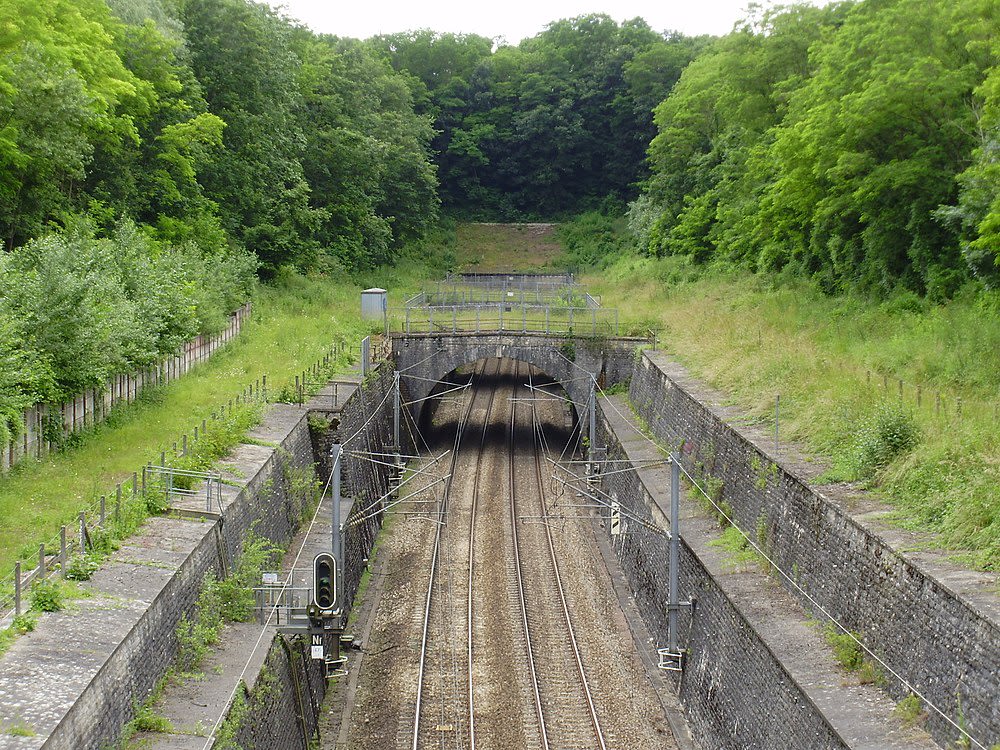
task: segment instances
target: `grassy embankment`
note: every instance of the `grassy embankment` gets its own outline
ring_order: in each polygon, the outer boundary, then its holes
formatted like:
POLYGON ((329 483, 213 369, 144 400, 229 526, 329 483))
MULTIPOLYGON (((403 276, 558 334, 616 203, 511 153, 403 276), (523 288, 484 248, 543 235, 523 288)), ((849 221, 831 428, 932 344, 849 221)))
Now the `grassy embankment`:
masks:
POLYGON ((16 559, 24 559, 29 567, 35 563, 39 543, 53 541, 62 523, 72 525, 77 513, 103 494, 112 494, 115 486, 147 461, 158 461, 160 451, 169 450, 174 442, 257 379, 266 374, 271 399, 300 372, 323 356, 337 340, 349 347, 334 368, 343 372, 356 357, 358 341, 373 328, 360 320, 360 289, 377 284, 389 287, 393 304, 415 289, 429 271, 420 264, 408 263, 397 269, 385 269, 354 280, 292 277, 258 288, 252 319, 237 340, 184 377, 167 386, 146 391, 136 403, 117 410, 108 421, 74 440, 72 446, 41 461, 22 464, 0 480, 0 579, 8 577, 16 559))
POLYGON ((657 327, 662 345, 701 378, 723 390, 757 422, 773 430, 775 397, 781 394, 780 427, 782 439, 796 442, 829 467, 820 481, 860 481, 895 506, 894 520, 909 528, 935 532, 940 545, 967 552, 967 562, 987 570, 1000 570, 1000 439, 996 430, 1000 381, 1000 296, 979 293, 936 307, 906 294, 881 302, 855 297, 826 297, 804 281, 777 282, 744 274, 693 274, 669 260, 623 258, 584 279, 608 306, 618 306, 624 322, 636 332, 657 327))
POLYGON ((562 247, 555 236, 553 224, 505 224, 467 223, 458 225, 456 232, 456 259, 461 271, 484 273, 508 271, 543 272, 547 270, 562 270, 565 266, 562 247))

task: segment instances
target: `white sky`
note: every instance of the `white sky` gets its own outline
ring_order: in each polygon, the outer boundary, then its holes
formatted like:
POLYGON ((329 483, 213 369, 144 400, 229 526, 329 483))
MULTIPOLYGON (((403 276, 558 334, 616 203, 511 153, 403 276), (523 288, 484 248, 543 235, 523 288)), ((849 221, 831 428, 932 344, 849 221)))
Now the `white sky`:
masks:
POLYGON ((492 0, 488 2, 479 0, 357 0, 266 0, 269 4, 280 9, 287 15, 302 22, 317 32, 357 38, 421 28, 430 28, 440 32, 475 33, 489 38, 504 37, 511 45, 538 33, 551 21, 592 13, 605 13, 619 22, 640 16, 656 31, 675 30, 691 35, 707 33, 721 35, 731 30, 735 22, 745 17, 749 0, 544 0, 492 0))

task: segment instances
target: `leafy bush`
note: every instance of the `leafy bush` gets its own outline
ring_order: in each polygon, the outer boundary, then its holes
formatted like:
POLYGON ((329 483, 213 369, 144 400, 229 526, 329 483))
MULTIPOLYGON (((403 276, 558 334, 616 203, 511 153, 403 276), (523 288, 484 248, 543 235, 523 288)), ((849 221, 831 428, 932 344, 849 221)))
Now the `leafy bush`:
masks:
POLYGON ((849 671, 855 671, 861 668, 864 660, 864 653, 859 643, 857 634, 840 632, 831 622, 824 630, 824 637, 833 650, 836 661, 845 669, 849 671))
POLYGON ((922 701, 915 695, 911 693, 897 703, 893 713, 906 725, 915 725, 927 716, 923 709, 922 701))
POLYGON ((559 225, 557 232, 558 239, 565 249, 571 265, 575 268, 606 265, 623 253, 628 245, 628 238, 624 231, 624 221, 621 217, 604 213, 600 211, 591 211, 581 215, 570 221, 559 225))
POLYGON ((54 612, 62 610, 64 606, 64 598, 62 589, 57 581, 50 579, 44 579, 35 583, 31 589, 31 608, 36 611, 45 612, 54 612))
POLYGON ((133 725, 136 731, 141 732, 166 733, 173 731, 173 727, 168 718, 155 713, 151 706, 142 706, 136 714, 133 725))
MULTIPOLYGON (((17 436, 23 411, 37 403, 61 401, 107 381, 112 375, 144 367, 173 351, 196 334, 219 331, 226 323, 228 314, 251 295, 257 262, 244 251, 206 256, 193 244, 170 248, 151 239, 129 220, 120 223, 109 238, 98 238, 89 222, 78 220, 62 233, 49 233, 0 256, 0 446, 17 436)), ((61 436, 58 425, 49 425, 50 438, 61 436)))
POLYGON ((919 440, 919 430, 913 415, 900 403, 882 403, 859 427, 855 438, 854 461, 858 476, 862 478, 870 478, 896 458, 914 447, 919 440))
POLYGON ((242 551, 238 565, 229 577, 218 584, 221 612, 222 616, 228 621, 245 622, 252 618, 255 604, 253 589, 260 581, 261 573, 273 563, 276 554, 279 550, 268 540, 259 536, 251 530, 244 539, 242 551))
POLYGON ((90 555, 76 555, 68 562, 65 573, 65 577, 70 580, 80 581, 89 580, 92 575, 99 567, 100 563, 98 559, 90 555))

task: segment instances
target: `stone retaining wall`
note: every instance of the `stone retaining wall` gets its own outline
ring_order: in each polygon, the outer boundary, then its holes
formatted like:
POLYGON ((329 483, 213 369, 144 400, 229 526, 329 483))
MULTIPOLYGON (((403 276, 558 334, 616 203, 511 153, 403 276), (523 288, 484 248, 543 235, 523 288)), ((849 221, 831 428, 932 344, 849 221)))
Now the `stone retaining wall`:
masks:
MULTIPOLYGON (((680 620, 680 644, 686 651, 684 670, 677 684, 691 730, 700 747, 717 750, 796 748, 800 750, 845 750, 852 746, 844 742, 772 652, 740 608, 683 538, 680 548, 680 590, 682 597, 696 599, 695 615, 683 608, 680 620)), ((624 532, 612 545, 646 625, 662 647, 667 643, 668 542, 665 536, 625 519, 624 532)), ((602 480, 605 491, 618 497, 622 504, 659 528, 669 528, 669 521, 641 477, 644 471, 611 473, 602 480)), ((613 460, 630 459, 602 413, 598 426, 599 444, 608 447, 608 457, 613 460)), ((685 517, 685 534, 697 533, 685 517)), ((663 496, 669 484, 656 488, 663 496)), ((654 449, 650 458, 658 457, 654 449)))
MULTIPOLYGON (((775 563, 850 630, 857 631, 882 659, 970 733, 990 745, 1000 741, 1000 629, 995 618, 950 589, 849 514, 785 467, 689 392, 690 386, 664 371, 672 365, 664 358, 644 352, 634 371, 628 398, 662 445, 681 450, 685 467, 692 475, 712 480, 720 504, 727 504, 737 525, 760 539, 775 563)), ((957 740, 958 730, 931 711, 927 726, 941 743, 957 740)), ((888 690, 898 700, 908 691, 888 673, 888 690)), ((786 582, 786 588, 809 609, 813 604, 786 582)))
MULTIPOLYGON (((149 552, 141 537, 127 542, 90 582, 97 593, 122 591, 120 581, 138 573, 151 578, 168 576, 141 614, 41 746, 47 750, 93 748, 116 742, 123 726, 134 717, 136 706, 141 705, 172 663, 178 651, 177 626, 183 616, 191 616, 205 575, 210 572, 220 577, 233 568, 249 529, 273 542, 287 544, 301 517, 305 498, 289 491, 291 471, 311 466, 311 451, 305 415, 291 412, 291 407, 276 405, 255 435, 259 439, 278 438, 279 448, 256 445, 241 445, 227 464, 234 466, 243 477, 241 488, 226 487, 223 500, 225 508, 221 518, 211 525, 179 519, 151 519, 147 533, 154 535, 165 549, 191 550, 175 569, 149 567, 155 560, 144 561, 139 569, 130 559, 149 552), (137 543, 135 554, 129 548, 137 543)), ((141 603, 142 592, 130 590, 128 596, 141 603)))
POLYGON ((244 691, 238 699, 237 708, 231 711, 229 720, 233 725, 231 737, 233 743, 242 750, 310 750, 312 739, 316 737, 319 714, 325 696, 326 682, 321 661, 310 659, 307 642, 299 638, 289 642, 279 635, 273 642, 267 658, 257 677, 252 691, 244 691))
MULTIPOLYGON (((338 416, 328 423, 336 441, 352 440, 345 445, 342 494, 352 499, 345 521, 343 598, 345 611, 349 613, 382 522, 382 515, 366 512, 373 502, 384 495, 388 486, 388 467, 351 455, 356 451, 382 451, 391 444, 392 398, 386 398, 393 386, 392 368, 383 364, 371 373, 346 402, 338 416)), ((311 741, 316 735, 319 714, 326 691, 326 680, 319 661, 309 659, 308 644, 298 637, 289 640, 279 634, 273 642, 266 662, 249 692, 245 692, 245 707, 230 711, 230 719, 236 726, 234 741, 244 750, 309 750, 311 741)), ((314 435, 309 447, 317 446, 316 462, 321 480, 329 476, 330 466, 327 446, 335 441, 328 435, 314 435)), ((317 422, 313 429, 323 429, 317 422)))

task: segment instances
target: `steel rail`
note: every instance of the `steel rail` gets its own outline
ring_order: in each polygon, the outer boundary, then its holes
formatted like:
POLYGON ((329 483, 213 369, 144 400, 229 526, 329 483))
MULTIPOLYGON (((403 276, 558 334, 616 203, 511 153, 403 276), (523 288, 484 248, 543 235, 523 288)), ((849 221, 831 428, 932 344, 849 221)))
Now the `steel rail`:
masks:
MULTIPOLYGON (((476 465, 469 529, 468 583, 467 594, 467 673, 470 750, 475 750, 475 719, 473 685, 473 596, 476 516, 478 510, 482 461, 492 411, 497 389, 496 381, 491 389, 481 432, 476 465)), ((498 379, 502 368, 502 359, 498 358, 496 376, 498 379)))
MULTIPOLYGON (((554 576, 554 580, 571 645, 593 728, 601 750, 607 750, 607 745, 597 712, 595 704, 570 616, 569 609, 562 580, 551 529, 548 524, 543 524, 548 545, 554 576)), ((532 452, 535 469, 541 512, 545 514, 544 485, 541 457, 542 448, 536 429, 536 405, 532 404, 532 431, 533 448, 532 452)), ((528 380, 528 387, 531 388, 531 376, 529 367, 528 380)))
MULTIPOLYGON (((526 603, 526 599, 517 528, 518 517, 516 499, 515 454, 514 442, 516 421, 517 404, 512 404, 507 443, 509 456, 508 471, 510 498, 512 542, 521 617, 524 630, 532 690, 536 713, 538 719, 543 750, 549 750, 550 746, 546 729, 538 675, 536 667, 526 603)), ((517 380, 519 365, 515 365, 515 381, 517 380)))

